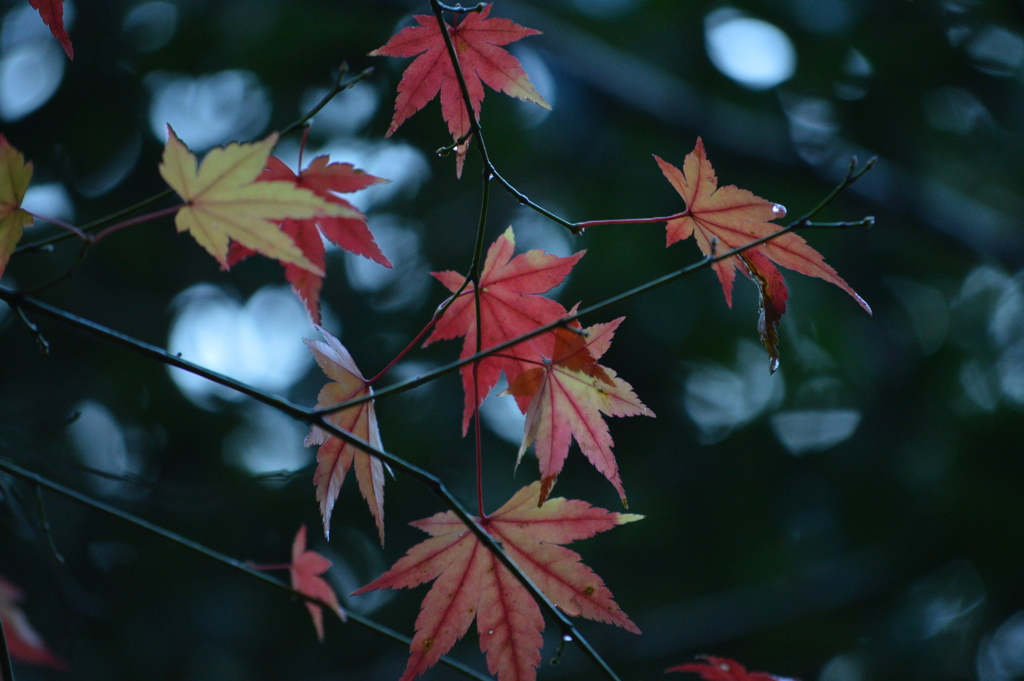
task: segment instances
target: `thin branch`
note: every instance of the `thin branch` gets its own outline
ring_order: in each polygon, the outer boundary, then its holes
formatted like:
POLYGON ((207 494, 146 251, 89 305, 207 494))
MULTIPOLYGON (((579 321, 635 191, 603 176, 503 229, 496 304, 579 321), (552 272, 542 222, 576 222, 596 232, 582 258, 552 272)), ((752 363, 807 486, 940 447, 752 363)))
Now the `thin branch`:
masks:
MULTIPOLYGON (((80 227, 80 231, 87 232, 112 224, 123 218, 175 194, 174 190, 168 188, 133 205, 101 218, 80 227)), ((62 233, 21 246, 15 250, 14 254, 30 251, 46 250, 51 249, 53 245, 75 235, 67 232, 62 233)))
POLYGON ((87 242, 91 240, 91 237, 81 229, 61 219, 48 217, 35 213, 29 213, 34 218, 46 222, 61 228, 75 236, 79 237, 83 241, 87 242))
MULTIPOLYGON (((235 559, 170 530, 67 487, 21 467, 0 457, 0 469, 14 476, 32 483, 37 489, 43 487, 93 509, 122 520, 229 567, 301 599, 328 609, 334 607, 321 600, 303 593, 280 581, 257 570, 249 563, 235 559)), ((409 646, 412 639, 355 613, 347 613, 348 619, 376 632, 409 646)), ((440 661, 479 681, 492 681, 488 677, 446 657, 442 657, 440 661)), ((5 645, 0 652, 0 664, 4 664, 4 654, 8 662, 4 667, 4 680, 9 676, 9 657, 5 645)))
POLYGON ((685 210, 672 216, 645 218, 633 218, 602 220, 595 220, 573 223, 577 233, 582 233, 585 229, 600 225, 617 225, 642 224, 666 222, 685 217, 689 214, 689 210, 685 210))
POLYGON ((26 326, 35 337, 40 350, 44 354, 48 354, 50 349, 49 343, 42 334, 38 327, 27 315, 24 310, 19 307, 17 311, 19 317, 26 326))
POLYGON ((167 207, 116 223, 100 231, 93 236, 91 242, 96 243, 113 233, 134 225, 158 219, 162 217, 176 213, 183 206, 179 204, 167 207))
POLYGON ((347 81, 342 82, 348 71, 348 64, 343 62, 339 67, 333 86, 328 92, 312 109, 299 119, 283 129, 280 134, 283 136, 303 127, 338 94, 352 87, 373 73, 373 67, 368 67, 347 81))
POLYGON ((37 484, 33 485, 39 515, 42 527, 48 543, 51 553, 56 563, 61 564, 65 564, 65 559, 59 551, 54 540, 51 527, 42 494, 42 488, 37 484))

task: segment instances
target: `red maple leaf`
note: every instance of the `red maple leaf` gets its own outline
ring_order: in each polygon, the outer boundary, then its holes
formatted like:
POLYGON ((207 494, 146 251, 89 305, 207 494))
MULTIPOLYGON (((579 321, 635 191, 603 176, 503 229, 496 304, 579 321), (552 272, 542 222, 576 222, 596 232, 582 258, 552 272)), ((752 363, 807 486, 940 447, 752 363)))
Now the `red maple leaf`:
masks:
MULTIPOLYGON (((302 525, 295 536, 292 549, 292 561, 289 568, 292 588, 306 595, 317 599, 329 605, 342 621, 346 621, 346 617, 331 586, 320 576, 332 566, 331 561, 315 551, 306 550, 306 526, 302 525)), ((305 604, 310 613, 319 640, 323 642, 324 638, 322 609, 320 605, 306 601, 305 604)))
MULTIPOLYGON (((401 681, 409 681, 427 670, 463 636, 475 617, 482 650, 486 655, 489 670, 501 681, 534 681, 540 658, 544 621, 538 605, 511 572, 506 569, 453 512, 445 512, 411 523, 432 536, 415 546, 386 573, 354 594, 385 588, 408 588, 436 580, 425 598, 418 617, 409 661, 401 681)), ((499 511, 479 521, 534 584, 565 613, 617 625, 637 634, 641 632, 618 607, 601 579, 580 561, 579 555, 558 545, 586 538, 643 516, 609 512, 580 501, 554 497, 539 507, 540 482, 536 482, 516 493, 499 511)))
POLYGON ((0 615, 8 649, 12 658, 20 663, 49 667, 60 670, 67 670, 67 665, 50 651, 41 636, 32 626, 18 604, 24 598, 21 591, 17 586, 0 576, 0 615))
MULTIPOLYGON (((325 250, 322 237, 344 249, 372 260, 388 268, 393 266, 380 250, 367 226, 365 215, 335 193, 350 193, 387 180, 373 176, 346 163, 329 163, 327 155, 317 157, 297 175, 279 158, 271 156, 257 181, 285 181, 309 190, 331 203, 348 209, 351 216, 324 216, 300 220, 286 219, 279 223, 282 231, 291 237, 307 259, 322 270, 326 268, 325 250)), ((288 262, 282 262, 286 277, 296 293, 304 302, 314 323, 320 324, 319 296, 323 278, 315 273, 288 262)), ((225 269, 256 253, 234 240, 228 253, 225 269)))
MULTIPOLYGON (((539 295, 559 285, 586 251, 563 258, 536 249, 513 257, 515 243, 513 230, 510 226, 489 248, 480 279, 481 339, 482 351, 523 334, 566 315, 566 309, 557 302, 539 295)), ((463 435, 467 431, 470 418, 475 409, 497 382, 502 370, 510 381, 541 361, 544 341, 536 337, 501 351, 501 355, 481 359, 477 369, 476 401, 474 400, 473 365, 466 365, 461 369, 465 398, 463 421, 463 435)), ((476 336, 477 323, 472 283, 469 284, 444 314, 431 335, 424 344, 466 336, 460 357, 464 358, 477 353, 476 336)), ((457 271, 431 273, 451 291, 456 292, 466 278, 457 271)), ((521 410, 525 411, 528 398, 520 401, 521 410)))
MULTIPOLYGON (((348 470, 354 466, 359 488, 375 520, 382 545, 384 541, 384 488, 384 471, 382 462, 377 458, 314 425, 305 442, 306 446, 319 444, 314 482, 324 524, 325 537, 329 538, 330 522, 332 511, 348 470)), ((326 341, 304 339, 320 367, 333 381, 322 388, 318 397, 318 407, 324 407, 371 394, 372 390, 355 364, 350 354, 340 341, 324 329, 317 327, 326 341)), ((330 413, 326 418, 330 423, 366 441, 379 450, 382 446, 373 404, 373 400, 330 413)))
MULTIPOLYGON (((702 140, 698 138, 694 151, 686 156, 682 170, 655 156, 664 175, 686 202, 687 211, 667 223, 667 246, 693 235, 704 255, 720 254, 777 232, 781 228, 769 221, 786 216, 786 208, 731 185, 720 188, 713 168, 706 156, 702 140)), ((732 288, 737 266, 743 264, 741 271, 752 278, 758 286, 761 306, 759 333, 771 357, 770 368, 773 372, 778 366, 777 333, 775 328, 784 311, 788 292, 784 281, 775 264, 833 283, 848 293, 870 314, 871 308, 802 237, 793 232, 787 232, 742 253, 716 262, 712 266, 720 281, 728 306, 732 306, 732 288)))
POLYGON ((67 32, 64 27, 63 10, 63 0, 29 0, 29 4, 38 11, 45 24, 50 28, 52 34, 61 44, 69 59, 73 60, 74 56, 73 48, 67 32))
MULTIPOLYGON (((436 18, 428 15, 415 15, 418 26, 408 27, 396 34, 383 46, 371 52, 368 56, 417 57, 406 69, 399 84, 394 116, 386 136, 390 136, 405 121, 440 93, 442 114, 455 141, 469 133, 470 122, 458 81, 436 18)), ((541 32, 502 18, 489 18, 491 7, 490 3, 478 12, 468 12, 455 27, 445 24, 455 48, 474 110, 474 114, 478 119, 484 94, 483 83, 495 90, 520 99, 533 102, 547 109, 551 108, 536 90, 517 59, 500 47, 541 32)), ((461 175, 462 162, 469 140, 459 147, 457 173, 461 175)))
POLYGON ((608 323, 598 324, 585 329, 556 328, 553 352, 543 360, 544 366, 529 369, 514 379, 506 392, 520 398, 529 398, 524 436, 518 455, 517 463, 530 445, 536 443, 542 483, 540 498, 543 502, 562 469, 573 437, 589 460, 615 487, 624 503, 626 497, 619 475, 616 460, 611 450, 613 442, 601 413, 612 416, 655 415, 634 394, 630 385, 618 377, 614 371, 596 363, 609 348, 614 332, 624 318, 620 318, 608 323))
POLYGON ((776 676, 763 672, 748 672, 743 665, 731 659, 711 656, 699 656, 700 662, 693 662, 668 668, 665 672, 691 672, 697 674, 707 681, 787 681, 776 676))

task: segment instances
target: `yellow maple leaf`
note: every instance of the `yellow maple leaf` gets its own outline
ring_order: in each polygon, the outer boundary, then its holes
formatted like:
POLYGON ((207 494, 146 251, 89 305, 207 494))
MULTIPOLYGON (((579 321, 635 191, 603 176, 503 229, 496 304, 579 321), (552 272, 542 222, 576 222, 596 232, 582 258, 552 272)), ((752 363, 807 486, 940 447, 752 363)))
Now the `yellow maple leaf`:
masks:
POLYGON ((257 181, 278 138, 277 132, 260 141, 252 143, 234 143, 210 150, 197 170, 197 160, 168 125, 168 139, 159 169, 162 176, 186 203, 176 214, 175 222, 178 232, 188 231, 226 269, 230 239, 283 263, 291 263, 323 277, 324 271, 308 260, 289 235, 281 231, 278 222, 285 219, 299 220, 327 216, 362 218, 360 214, 345 206, 329 202, 308 190, 284 181, 257 181))
POLYGON ((31 225, 34 220, 32 215, 20 207, 31 178, 33 167, 31 162, 26 163, 23 154, 8 143, 4 135, 0 134, 0 276, 22 235, 24 227, 31 225))

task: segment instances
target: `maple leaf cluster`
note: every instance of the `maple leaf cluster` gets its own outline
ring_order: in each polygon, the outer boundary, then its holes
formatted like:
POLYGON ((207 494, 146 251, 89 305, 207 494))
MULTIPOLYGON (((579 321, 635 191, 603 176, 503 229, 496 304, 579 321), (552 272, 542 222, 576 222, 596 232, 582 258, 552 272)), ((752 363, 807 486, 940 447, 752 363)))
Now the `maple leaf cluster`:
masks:
MULTIPOLYGON (((515 255, 515 236, 511 225, 489 248, 481 272, 471 280, 452 270, 432 274, 452 294, 424 345, 463 337, 460 359, 485 355, 462 366, 463 434, 502 375, 526 422, 515 465, 532 446, 538 459, 539 479, 518 491, 503 507, 477 521, 530 581, 565 614, 614 624, 639 634, 601 579, 564 545, 642 518, 550 495, 575 439, 584 455, 627 502, 605 416, 655 416, 623 378, 601 363, 623 318, 584 327, 576 320, 578 305, 570 310, 544 295, 562 283, 586 252, 561 257, 535 249, 515 255)), ((386 181, 321 155, 296 172, 271 154, 279 136, 212 149, 200 163, 168 125, 168 136, 159 172, 184 202, 174 215, 177 232, 187 232, 226 269, 257 253, 277 260, 316 325, 320 322, 319 298, 326 269, 325 240, 390 268, 391 264, 375 242, 365 215, 340 196, 386 181)), ((423 601, 403 681, 410 681, 435 664, 476 621, 481 649, 498 681, 534 681, 545 624, 539 607, 525 586, 454 512, 446 512, 412 523, 431 536, 411 549, 379 578, 355 592, 433 584, 423 601)), ((685 211, 666 219, 666 247, 692 236, 712 264, 729 307, 737 268, 754 282, 759 294, 759 334, 768 351, 772 372, 778 367, 778 324, 787 307, 788 290, 777 265, 828 281, 847 292, 870 313, 870 308, 803 238, 771 222, 785 216, 785 208, 734 186, 720 187, 700 138, 680 169, 656 156, 660 170, 685 201, 685 211)), ((388 136, 436 96, 456 146, 458 175, 482 105, 484 86, 548 108, 518 61, 502 47, 539 32, 491 15, 489 4, 449 25, 424 14, 370 55, 416 57, 401 78, 388 136), (450 60, 445 31, 458 60, 450 60), (462 73, 468 97, 462 91, 457 74, 462 73)), ((360 438, 372 452, 315 425, 304 442, 318 447, 314 484, 325 536, 329 538, 333 509, 350 468, 384 543, 384 463, 373 452, 383 453, 371 387, 343 343, 318 325, 323 340, 304 340, 329 382, 320 390, 317 403, 331 427, 360 438)), ((21 208, 33 166, 0 134, 0 275, 33 216, 21 208)), ((324 577, 331 561, 306 548, 306 526, 295 536, 289 568, 293 588, 346 617, 324 577)), ((0 618, 14 630, 12 654, 22 660, 61 667, 16 607, 20 592, 0 577, 0 618)), ((706 657, 668 670, 695 673, 710 681, 779 681, 726 658, 706 657)), ((63 27, 61 0, 31 0, 71 58, 71 44, 63 27)), ((324 638, 322 605, 306 602, 319 640, 324 638)))
POLYGON ((564 318, 569 328, 560 327, 511 346, 471 364, 461 367, 465 397, 462 432, 466 433, 470 419, 503 371, 520 408, 528 417, 519 457, 535 441, 543 481, 542 502, 563 467, 573 437, 589 460, 611 482, 622 498, 626 497, 611 448, 613 443, 601 414, 617 416, 654 415, 613 371, 595 363, 604 354, 621 319, 585 330, 567 320, 568 311, 558 302, 540 295, 561 283, 585 252, 562 258, 536 249, 513 257, 515 242, 511 226, 490 246, 479 281, 480 319, 476 319, 475 287, 471 282, 463 288, 464 276, 452 270, 433 274, 451 292, 462 291, 450 305, 425 343, 465 336, 461 359, 497 346, 564 318), (482 343, 477 348, 477 326, 482 343))

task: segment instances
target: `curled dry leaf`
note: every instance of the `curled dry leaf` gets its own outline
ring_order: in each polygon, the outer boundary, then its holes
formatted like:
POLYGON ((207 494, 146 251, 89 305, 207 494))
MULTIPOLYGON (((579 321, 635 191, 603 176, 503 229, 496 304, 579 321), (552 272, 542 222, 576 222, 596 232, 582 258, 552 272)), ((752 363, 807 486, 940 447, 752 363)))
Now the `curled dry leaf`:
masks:
MULTIPOLYGON (((331 514, 347 472, 354 466, 360 491, 374 518, 382 545, 384 541, 384 467, 379 459, 315 426, 305 440, 306 446, 319 445, 314 483, 324 525, 325 537, 329 538, 331 514)), ((318 407, 325 407, 372 394, 372 389, 366 382, 346 348, 330 333, 317 326, 325 341, 305 340, 320 367, 333 382, 326 384, 319 393, 318 407)), ((354 406, 333 412, 326 417, 331 424, 360 438, 380 451, 382 447, 373 401, 369 400, 354 406)))

